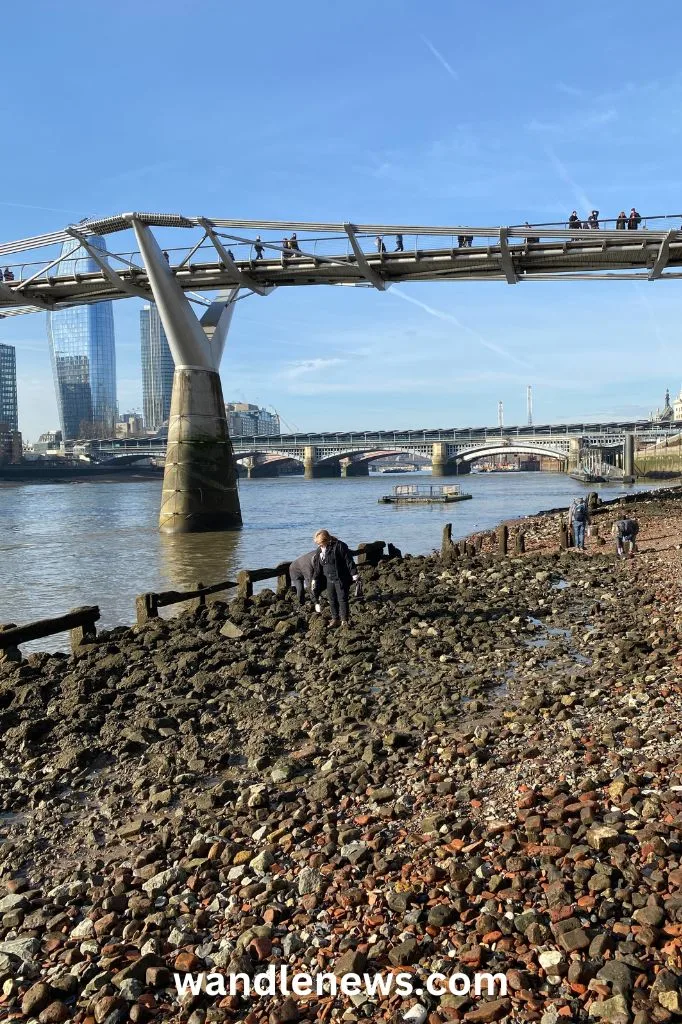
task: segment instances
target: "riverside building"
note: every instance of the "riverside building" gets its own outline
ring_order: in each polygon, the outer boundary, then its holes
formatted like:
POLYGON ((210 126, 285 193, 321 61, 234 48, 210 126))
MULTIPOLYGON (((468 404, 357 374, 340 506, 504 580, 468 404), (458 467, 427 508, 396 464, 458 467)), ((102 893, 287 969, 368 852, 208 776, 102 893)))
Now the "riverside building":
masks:
POLYGON ((169 419, 174 371, 174 363, 156 305, 152 304, 143 307, 140 313, 140 332, 143 396, 143 409, 144 425, 147 430, 157 430, 169 419))

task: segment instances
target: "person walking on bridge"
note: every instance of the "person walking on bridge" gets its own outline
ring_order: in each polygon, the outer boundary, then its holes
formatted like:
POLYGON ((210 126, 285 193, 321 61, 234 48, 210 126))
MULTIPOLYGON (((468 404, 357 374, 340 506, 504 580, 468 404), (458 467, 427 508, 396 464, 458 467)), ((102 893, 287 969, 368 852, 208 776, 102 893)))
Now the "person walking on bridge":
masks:
POLYGON ((300 606, 304 606, 306 599, 306 587, 312 589, 312 584, 314 568, 314 561, 318 553, 317 548, 307 553, 300 556, 290 564, 289 571, 290 579, 291 583, 295 590, 297 601, 300 606))
POLYGON ((260 235, 257 235, 254 243, 255 257, 256 260, 262 260, 264 248, 261 239, 260 235))
POLYGON ((386 248, 382 238, 379 234, 375 238, 376 249, 378 253, 383 254, 386 252, 386 248))
POLYGON ((396 241, 395 252, 404 252, 403 235, 398 233, 396 236, 396 241))
POLYGON ((616 230, 622 230, 626 229, 628 219, 626 214, 624 210, 620 212, 616 221, 616 230))
POLYGON ((628 230, 637 230, 642 220, 642 218, 636 209, 633 207, 630 212, 630 215, 628 221, 628 230))
POLYGON ((341 625, 346 627, 350 626, 349 613, 349 595, 351 583, 356 581, 359 587, 359 574, 347 545, 324 529, 317 532, 313 539, 318 548, 313 564, 312 590, 314 595, 320 594, 325 580, 332 617, 329 628, 335 628, 341 625))

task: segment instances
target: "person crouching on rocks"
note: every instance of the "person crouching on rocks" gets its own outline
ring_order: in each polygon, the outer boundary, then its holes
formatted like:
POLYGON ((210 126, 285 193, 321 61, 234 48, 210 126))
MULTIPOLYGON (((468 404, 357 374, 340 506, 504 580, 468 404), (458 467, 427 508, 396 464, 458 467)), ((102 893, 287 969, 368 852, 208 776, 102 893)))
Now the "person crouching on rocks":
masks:
POLYGON ((327 594, 332 616, 329 628, 335 628, 341 625, 349 627, 349 595, 351 583, 359 580, 358 572, 348 547, 344 542, 333 536, 326 530, 319 530, 314 536, 314 541, 318 548, 313 565, 313 576, 312 587, 314 595, 320 595, 326 580, 327 594))
POLYGON ((635 541, 640 527, 635 519, 627 518, 615 521, 612 528, 612 535, 615 539, 616 543, 616 553, 617 557, 626 557, 626 544, 631 558, 635 550, 635 541))
POLYGON ((300 556, 290 564, 289 571, 291 583, 296 592, 296 598, 299 606, 304 606, 306 601, 306 588, 312 589, 312 584, 314 565, 314 561, 318 553, 316 549, 300 556))

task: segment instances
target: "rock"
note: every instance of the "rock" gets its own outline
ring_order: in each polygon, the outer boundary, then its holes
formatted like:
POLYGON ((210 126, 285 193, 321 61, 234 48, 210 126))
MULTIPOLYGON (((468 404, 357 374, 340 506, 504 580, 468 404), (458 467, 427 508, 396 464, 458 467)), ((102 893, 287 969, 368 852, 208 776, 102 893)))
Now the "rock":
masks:
POLYGON ((28 1016, 33 1015, 38 1015, 53 999, 53 993, 51 987, 44 982, 37 982, 29 988, 24 995, 21 1002, 21 1009, 22 1013, 28 1016))
POLYGON ((179 882, 184 882, 187 876, 186 872, 181 867, 173 867, 166 870, 159 872, 143 883, 142 888, 149 896, 153 898, 159 895, 166 894, 173 885, 179 882))
POLYGON ((367 964, 367 955, 356 950, 348 950, 337 959, 334 968, 334 973, 339 980, 343 976, 350 973, 361 974, 364 970, 367 964))
POLYGON ((509 999, 504 998, 480 1003, 473 1009, 464 1014, 464 1021, 471 1022, 471 1024, 485 1024, 488 1022, 500 1021, 506 1016, 510 1008, 511 1004, 509 999))
POLYGON ((423 1024, 427 1020, 428 1012, 427 1008, 421 1004, 416 1003, 407 1010, 402 1016, 402 1020, 414 1024, 423 1024))
POLYGON ((53 1001, 41 1011, 38 1017, 39 1024, 60 1024, 70 1018, 71 1014, 67 1006, 62 1001, 53 1001))
POLYGON ((630 1014, 628 1004, 624 996, 619 994, 605 1000, 592 1003, 589 1011, 590 1017, 609 1022, 609 1024, 627 1024, 630 1020, 630 1014))
POLYGON ((28 903, 25 895, 18 893, 10 893, 0 899, 0 914, 4 914, 17 909, 26 907, 28 903))
POLYGON ((304 895, 319 892, 325 888, 325 883, 320 873, 316 869, 309 867, 304 867, 298 876, 297 883, 299 895, 304 895))
POLYGON ((249 863, 249 868, 251 869, 259 874, 265 874, 275 862, 275 858, 271 852, 267 850, 264 850, 253 858, 249 863))
POLYGON ((225 637, 236 639, 240 638, 244 635, 244 631, 240 627, 230 620, 226 620, 220 630, 220 634, 225 637))
POLYGON ((389 951, 388 956, 390 963, 394 966, 408 965, 414 961, 417 946, 416 939, 409 938, 395 946, 389 951))
POLYGON ((620 834, 614 829, 606 825, 595 825, 587 831, 587 841, 590 847, 599 852, 606 852, 620 841, 620 834))
POLYGON ((38 939, 34 938, 14 939, 0 942, 0 952, 15 957, 23 962, 27 962, 33 959, 40 949, 40 943, 38 939))

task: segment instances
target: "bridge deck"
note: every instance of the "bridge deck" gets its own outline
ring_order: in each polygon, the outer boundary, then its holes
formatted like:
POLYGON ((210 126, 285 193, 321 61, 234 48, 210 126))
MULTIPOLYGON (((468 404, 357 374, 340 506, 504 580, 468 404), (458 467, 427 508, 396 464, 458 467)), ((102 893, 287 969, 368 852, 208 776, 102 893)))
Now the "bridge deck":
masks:
MULTIPOLYGON (((268 252, 264 259, 256 260, 252 240, 234 236, 223 236, 241 252, 229 267, 218 258, 215 249, 202 240, 190 250, 171 250, 170 264, 184 292, 215 292, 240 284, 247 289, 251 283, 261 289, 317 285, 360 285, 380 287, 415 281, 526 281, 587 279, 678 278, 682 276, 682 231, 674 228, 668 230, 610 231, 570 231, 552 226, 547 228, 457 229, 425 228, 411 239, 405 237, 404 252, 363 253, 356 237, 356 250, 348 252, 348 237, 316 240, 300 238, 301 254, 285 255, 278 243, 262 242, 268 252), (445 232, 450 230, 475 235, 471 248, 456 245, 457 235, 446 240, 445 232), (347 251, 333 253, 334 245, 347 251), (488 232, 481 240, 474 234, 488 232)), ((102 269, 60 276, 58 260, 13 264, 15 279, 0 284, 0 316, 128 297, 154 298, 138 253, 109 253, 110 273, 102 269)), ((0 246, 3 261, 12 257, 12 243, 0 246)), ((188 220, 182 227, 196 227, 204 222, 188 220)), ((20 252, 33 240, 14 244, 20 252)), ((387 240, 401 228, 386 229, 387 240)), ((84 268, 92 266, 92 260, 83 260, 84 268)), ((369 239, 362 237, 363 246, 371 245, 369 239)), ((122 229, 117 220, 113 231, 122 229)))

